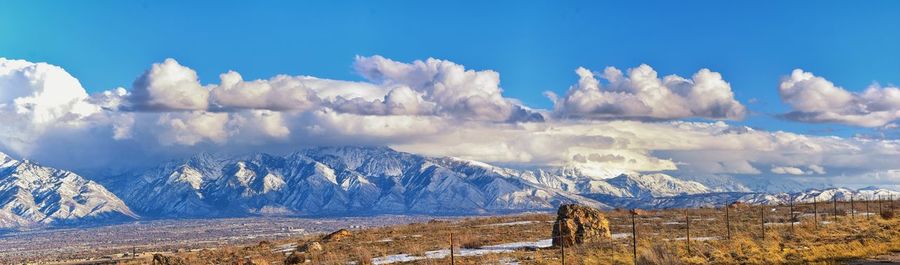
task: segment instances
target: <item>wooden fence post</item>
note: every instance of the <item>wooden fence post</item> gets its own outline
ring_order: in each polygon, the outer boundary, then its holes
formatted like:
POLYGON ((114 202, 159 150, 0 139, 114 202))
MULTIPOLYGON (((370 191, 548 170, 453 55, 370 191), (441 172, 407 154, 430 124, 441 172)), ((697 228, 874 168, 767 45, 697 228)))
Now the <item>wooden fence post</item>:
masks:
POLYGON ((836 196, 833 195, 833 218, 834 222, 837 222, 837 217, 838 216, 837 209, 837 200, 836 196))
POLYGON ((686 236, 687 248, 687 252, 689 256, 691 255, 690 238, 690 216, 689 209, 685 209, 686 225, 686 236))
POLYGON ((726 237, 729 241, 731 237, 731 230, 729 212, 729 207, 730 207, 726 199, 725 208, 725 212, 726 232, 726 237))
POLYGON ((766 208, 764 204, 761 208, 761 238, 764 242, 765 238, 765 212, 766 208))
POLYGON ((632 209, 631 213, 632 225, 632 232, 633 254, 634 264, 637 264, 638 259, 637 258, 637 243, 636 224, 635 220, 636 210, 632 209))
POLYGON ((814 197, 814 205, 813 203, 814 209, 814 221, 815 229, 818 230, 818 219, 817 202, 817 197, 814 197))
POLYGON ((865 208, 866 216, 867 219, 871 219, 871 215, 869 205, 869 203, 871 199, 871 197, 864 200, 865 204, 865 208))
POLYGON ((451 265, 455 265, 455 254, 454 245, 453 234, 451 231, 449 235, 450 245, 450 249, 451 265))
POLYGON ((855 213, 854 200, 853 195, 851 192, 850 199, 850 205, 851 211, 850 209, 851 215, 851 219, 855 219, 855 213))
POLYGON ((794 233, 794 223, 795 217, 794 212, 793 201, 794 199, 792 195, 789 195, 789 199, 790 211, 789 218, 791 235, 795 234, 794 233))

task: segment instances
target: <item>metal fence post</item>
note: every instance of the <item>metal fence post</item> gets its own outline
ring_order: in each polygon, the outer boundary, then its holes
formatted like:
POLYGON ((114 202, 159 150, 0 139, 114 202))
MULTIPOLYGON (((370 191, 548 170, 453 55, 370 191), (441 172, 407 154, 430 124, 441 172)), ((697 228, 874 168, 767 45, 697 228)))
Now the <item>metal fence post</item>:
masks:
POLYGON ((854 201, 853 194, 851 194, 850 197, 850 205, 851 211, 850 209, 851 215, 851 219, 855 219, 855 212, 854 201))

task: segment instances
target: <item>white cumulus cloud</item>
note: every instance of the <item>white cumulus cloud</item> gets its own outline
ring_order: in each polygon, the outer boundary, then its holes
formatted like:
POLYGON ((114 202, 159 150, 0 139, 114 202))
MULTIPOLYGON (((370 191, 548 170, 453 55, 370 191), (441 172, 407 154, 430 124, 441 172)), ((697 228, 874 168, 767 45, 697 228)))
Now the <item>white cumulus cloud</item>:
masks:
POLYGON ((578 70, 583 78, 565 98, 558 99, 556 114, 568 117, 537 122, 520 122, 539 114, 502 94, 496 72, 467 70, 458 64, 436 59, 403 63, 376 57, 360 57, 356 66, 369 81, 361 82, 284 75, 248 81, 235 72, 223 73, 220 84, 200 84, 194 71, 171 60, 153 65, 130 89, 116 88, 89 96, 74 77, 58 67, 47 64, 0 59, 0 151, 62 167, 104 169, 113 166, 144 166, 168 159, 204 152, 291 152, 302 146, 331 145, 386 145, 405 151, 437 156, 454 156, 486 162, 532 167, 578 165, 586 168, 668 173, 681 176, 734 175, 777 177, 799 173, 810 178, 835 178, 900 185, 895 164, 900 154, 900 140, 814 136, 788 132, 758 130, 724 122, 647 121, 643 118, 672 119, 679 117, 736 118, 746 111, 733 98, 727 84, 715 73, 701 70, 690 80, 674 77, 657 78, 648 66, 630 70, 628 77, 610 67, 604 75, 609 82, 603 85, 586 69, 578 70), (590 112, 575 115, 582 104, 591 111, 591 102, 628 112, 590 112))
POLYGON ((462 65, 449 61, 430 58, 424 61, 418 60, 411 63, 405 63, 394 61, 377 55, 369 57, 356 57, 355 69, 368 80, 388 86, 408 87, 421 95, 426 101, 433 102, 435 106, 434 111, 446 115, 472 120, 499 121, 516 121, 523 120, 528 121, 543 120, 542 116, 502 96, 499 73, 489 70, 478 71, 466 69, 462 65))
POLYGON ((303 110, 310 109, 319 104, 320 99, 313 90, 306 85, 303 79, 282 75, 277 76, 269 80, 244 81, 240 74, 232 71, 220 75, 221 82, 218 86, 214 86, 211 91, 211 100, 215 105, 226 108, 237 108, 283 110, 303 110))
POLYGON ((173 59, 169 58, 163 62, 155 64, 135 81, 131 92, 132 102, 137 109, 163 110, 204 110, 208 107, 209 90, 203 87, 199 82, 197 74, 193 69, 183 66, 173 59))
POLYGON ((34 63, 22 60, 11 60, 4 58, 0 58, 0 124, 0 145, 18 152, 27 153, 32 143, 47 131, 64 127, 77 127, 82 126, 82 118, 89 116, 100 111, 99 107, 93 105, 87 102, 88 96, 79 81, 60 67, 44 63, 34 63))
POLYGON ((607 67, 599 76, 608 83, 602 84, 594 72, 582 67, 575 70, 579 77, 578 83, 572 86, 563 98, 551 92, 545 93, 555 102, 555 112, 558 116, 567 117, 599 119, 674 119, 696 117, 715 119, 742 119, 746 113, 746 108, 736 100, 729 84, 723 80, 721 74, 702 68, 689 80, 676 75, 669 75, 659 79, 656 71, 646 64, 628 70, 627 76, 617 68, 607 67))
POLYGON ((879 127, 888 125, 900 117, 900 87, 881 87, 874 84, 862 92, 852 92, 835 85, 826 79, 796 68, 790 75, 783 78, 779 87, 779 92, 783 101, 792 107, 793 111, 782 116, 792 120, 817 123, 828 122, 867 127, 879 127))

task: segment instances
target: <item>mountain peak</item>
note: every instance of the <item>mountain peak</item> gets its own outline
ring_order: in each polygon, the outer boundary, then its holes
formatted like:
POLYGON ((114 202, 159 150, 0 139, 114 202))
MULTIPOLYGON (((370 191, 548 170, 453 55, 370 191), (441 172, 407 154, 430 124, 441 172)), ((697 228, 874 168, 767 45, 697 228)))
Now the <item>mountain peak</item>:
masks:
POLYGON ((387 146, 321 146, 317 147, 309 147, 302 150, 307 152, 311 151, 319 153, 361 153, 359 152, 367 153, 399 152, 387 146))
POLYGON ((0 152, 0 166, 1 166, 6 163, 11 161, 15 161, 16 160, 6 154, 2 152, 0 152))
POLYGON ((4 157, 0 165, 4 170, 0 170, 0 194, 9 196, 0 198, 4 203, 4 207, 0 208, 0 228, 29 227, 60 223, 70 223, 88 220, 129 220, 137 217, 118 197, 99 184, 89 180, 69 171, 47 167, 25 160, 20 162, 4 157))

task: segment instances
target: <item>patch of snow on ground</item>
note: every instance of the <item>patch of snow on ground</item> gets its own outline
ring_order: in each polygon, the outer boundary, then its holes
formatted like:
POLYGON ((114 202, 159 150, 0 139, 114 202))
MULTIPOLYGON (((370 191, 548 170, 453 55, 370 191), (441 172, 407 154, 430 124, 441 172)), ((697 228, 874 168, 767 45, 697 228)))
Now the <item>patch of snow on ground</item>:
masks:
POLYGON ((423 257, 412 256, 408 254, 399 254, 395 255, 391 255, 382 257, 374 258, 372 259, 372 263, 375 265, 385 264, 389 264, 401 262, 407 262, 419 260, 424 259, 423 257))
POLYGON ((536 221, 518 221, 516 222, 498 223, 492 224, 480 225, 477 227, 490 227, 507 226, 522 225, 536 223, 536 221))
MULTIPOLYGON (((692 236, 691 241, 703 241, 716 240, 719 238, 717 237, 693 237, 692 236)), ((678 237, 680 238, 675 238, 676 241, 683 241, 688 239, 685 237, 678 237)))
MULTIPOLYGON (((785 223, 765 223, 766 226, 780 226, 789 225, 792 223, 788 222, 783 222, 785 223)), ((801 224, 799 223, 801 222, 795 222, 792 224, 797 225, 801 224)))
MULTIPOLYGON (((545 240, 507 243, 503 244, 487 246, 477 249, 470 249, 462 248, 455 254, 462 257, 465 256, 477 256, 496 253, 507 253, 512 252, 517 249, 529 247, 540 248, 544 248, 552 246, 552 239, 543 239, 545 240)), ((407 262, 426 259, 440 259, 448 257, 450 254, 450 249, 442 249, 440 250, 428 251, 424 253, 424 256, 415 256, 408 254, 399 254, 380 257, 372 259, 372 263, 376 265, 397 263, 400 262, 407 262)), ((519 264, 517 263, 509 263, 512 264, 519 264)))
POLYGON ((611 235, 612 239, 616 239, 629 238, 631 237, 631 233, 614 233, 612 234, 611 235))
POLYGON ((297 245, 296 243, 287 243, 289 244, 284 244, 275 246, 275 248, 272 252, 280 253, 284 253, 291 252, 296 249, 297 245))

